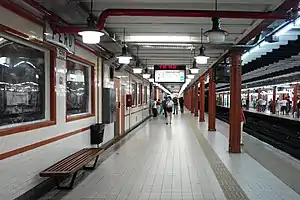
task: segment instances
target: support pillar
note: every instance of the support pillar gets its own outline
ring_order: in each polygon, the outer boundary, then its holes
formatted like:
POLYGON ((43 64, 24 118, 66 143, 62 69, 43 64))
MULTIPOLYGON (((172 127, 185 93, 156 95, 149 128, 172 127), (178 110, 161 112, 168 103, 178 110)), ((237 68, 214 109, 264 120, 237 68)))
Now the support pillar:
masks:
POLYGON ((298 89, 299 85, 297 82, 294 86, 294 88, 293 95, 294 93, 293 100, 293 113, 294 115, 295 111, 296 113, 299 108, 297 108, 298 94, 298 89))
POLYGON ((205 109, 205 77, 203 74, 200 78, 200 93, 199 97, 200 105, 200 113, 199 122, 205 122, 205 115, 204 117, 205 109))
POLYGON ((240 147, 241 131, 241 108, 242 110, 241 103, 241 53, 237 52, 232 52, 231 55, 230 79, 230 117, 229 122, 230 120, 229 142, 229 152, 232 153, 240 153, 241 151, 240 147))
POLYGON ((198 90, 198 82, 196 82, 194 88, 194 100, 195 98, 194 103, 195 107, 194 105, 195 109, 194 112, 194 116, 197 117, 199 116, 198 112, 199 108, 199 102, 198 97, 199 99, 198 90))
MULTIPOLYGON (((261 111, 261 107, 259 103, 259 100, 257 103, 257 111, 260 112, 261 111)), ((258 92, 258 100, 261 99, 261 90, 259 87, 258 92)))
POLYGON ((193 115, 195 108, 194 101, 195 97, 194 92, 195 94, 194 90, 194 86, 192 86, 191 89, 191 112, 193 115))
POLYGON ((276 114, 276 86, 274 86, 273 89, 273 100, 272 104, 273 102, 272 107, 272 113, 275 114, 276 114))
POLYGON ((216 87, 214 81, 214 69, 212 66, 209 70, 209 114, 208 127, 208 131, 216 131, 215 125, 216 119, 216 87))

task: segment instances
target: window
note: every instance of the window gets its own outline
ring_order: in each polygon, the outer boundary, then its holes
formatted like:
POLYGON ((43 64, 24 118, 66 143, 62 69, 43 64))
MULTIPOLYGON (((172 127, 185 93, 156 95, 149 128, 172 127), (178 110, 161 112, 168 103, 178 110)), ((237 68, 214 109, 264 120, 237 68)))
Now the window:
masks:
POLYGON ((146 103, 147 103, 147 98, 148 94, 147 96, 148 91, 147 90, 147 86, 144 86, 144 97, 143 102, 146 103))
POLYGON ((46 55, 44 51, 7 39, 0 37, 0 126, 42 120, 46 118, 46 107, 47 103, 45 100, 45 94, 46 88, 45 81, 45 59, 46 55))
POLYGON ((131 85, 132 89, 131 87, 132 93, 132 105, 135 106, 137 105, 137 83, 133 81, 133 83, 131 85))
POLYGON ((90 92, 89 85, 90 87, 89 78, 89 72, 90 68, 80 63, 76 62, 72 60, 67 60, 67 110, 67 114, 68 116, 73 115, 87 113, 89 113, 90 92))
POLYGON ((138 91, 138 104, 141 105, 142 105, 142 84, 139 84, 138 91))

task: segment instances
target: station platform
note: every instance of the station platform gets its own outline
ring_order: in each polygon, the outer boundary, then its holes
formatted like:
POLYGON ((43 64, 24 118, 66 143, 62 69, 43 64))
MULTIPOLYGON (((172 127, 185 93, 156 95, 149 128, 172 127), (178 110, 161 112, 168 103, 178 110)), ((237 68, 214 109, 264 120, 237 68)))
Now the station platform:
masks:
POLYGON ((252 108, 248 108, 250 109, 245 111, 247 111, 255 113, 262 114, 266 115, 271 116, 282 118, 296 121, 300 121, 300 118, 295 117, 294 118, 293 113, 289 112, 291 113, 283 115, 282 112, 280 112, 276 114, 271 113, 269 110, 267 110, 263 112, 258 112, 257 109, 252 108))
POLYGON ((160 199, 164 200, 175 199, 216 200, 284 200, 300 200, 300 194, 300 161, 244 133, 244 146, 241 154, 228 154, 228 124, 217 120, 217 132, 207 132, 207 123, 201 123, 188 112, 174 117, 172 125, 166 125, 163 116, 148 121, 139 127, 103 153, 99 165, 95 171, 81 174, 76 182, 73 190, 67 191, 54 190, 44 196, 40 200, 52 199, 57 200, 95 200, 126 199, 130 200, 141 199, 160 199))

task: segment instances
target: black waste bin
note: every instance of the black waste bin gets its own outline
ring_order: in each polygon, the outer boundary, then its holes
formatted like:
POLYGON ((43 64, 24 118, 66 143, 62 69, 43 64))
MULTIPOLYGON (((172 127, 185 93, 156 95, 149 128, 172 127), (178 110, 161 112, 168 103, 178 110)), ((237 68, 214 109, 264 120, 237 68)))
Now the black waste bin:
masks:
POLYGON ((100 123, 96 123, 98 124, 94 124, 90 126, 91 142, 92 145, 97 144, 99 144, 103 142, 104 131, 105 125, 100 123))

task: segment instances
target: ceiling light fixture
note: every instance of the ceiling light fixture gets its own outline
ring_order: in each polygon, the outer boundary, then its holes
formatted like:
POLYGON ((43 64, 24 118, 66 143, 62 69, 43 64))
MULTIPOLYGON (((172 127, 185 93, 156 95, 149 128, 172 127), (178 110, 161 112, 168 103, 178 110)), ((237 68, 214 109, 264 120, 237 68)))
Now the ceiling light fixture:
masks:
POLYGON ((205 49, 203 45, 203 41, 202 37, 203 33, 203 29, 201 29, 201 36, 200 34, 201 42, 201 47, 199 49, 200 52, 198 56, 194 57, 196 59, 196 63, 199 64, 207 64, 207 60, 208 62, 209 57, 205 55, 205 49))
POLYGON ((122 53, 121 55, 116 58, 118 58, 118 62, 121 64, 129 64, 131 59, 133 58, 128 54, 128 53, 125 41, 125 30, 124 28, 124 32, 123 36, 124 34, 123 38, 124 36, 123 41, 124 45, 122 49, 122 53))
POLYGON ((92 13, 93 7, 93 0, 91 2, 91 8, 89 16, 87 19, 88 30, 82 31, 77 33, 82 36, 82 39, 83 43, 88 44, 96 44, 100 42, 100 37, 104 35, 104 33, 97 30, 96 26, 96 22, 95 18, 92 13))
POLYGON ((197 64, 196 61, 195 53, 195 49, 193 49, 194 54, 194 58, 195 58, 193 61, 192 67, 190 68, 190 72, 193 74, 197 74, 199 70, 196 65, 197 64))
POLYGON ((140 69, 139 63, 140 65, 139 58, 139 46, 137 46, 137 52, 136 61, 136 65, 133 69, 133 73, 137 74, 141 74, 143 69, 141 67, 140 69))
POLYGON ((143 43, 144 42, 154 42, 158 43, 169 42, 175 42, 173 43, 180 42, 178 43, 187 42, 194 42, 195 40, 196 39, 189 36, 162 36, 164 35, 159 36, 155 35, 157 36, 137 35, 132 35, 127 38, 127 41, 134 42, 139 42, 143 43))
MULTIPOLYGON (((205 32, 204 34, 208 39, 209 43, 215 44, 219 44, 224 43, 226 36, 230 34, 226 31, 221 29, 220 26, 220 18, 218 17, 213 17, 212 20, 213 25, 211 30, 205 32)), ((218 4, 217 0, 215 0, 215 11, 217 11, 217 4, 218 4)))
POLYGON ((146 66, 144 70, 143 77, 143 78, 148 79, 152 76, 151 75, 148 70, 147 65, 147 59, 146 62, 146 66))

